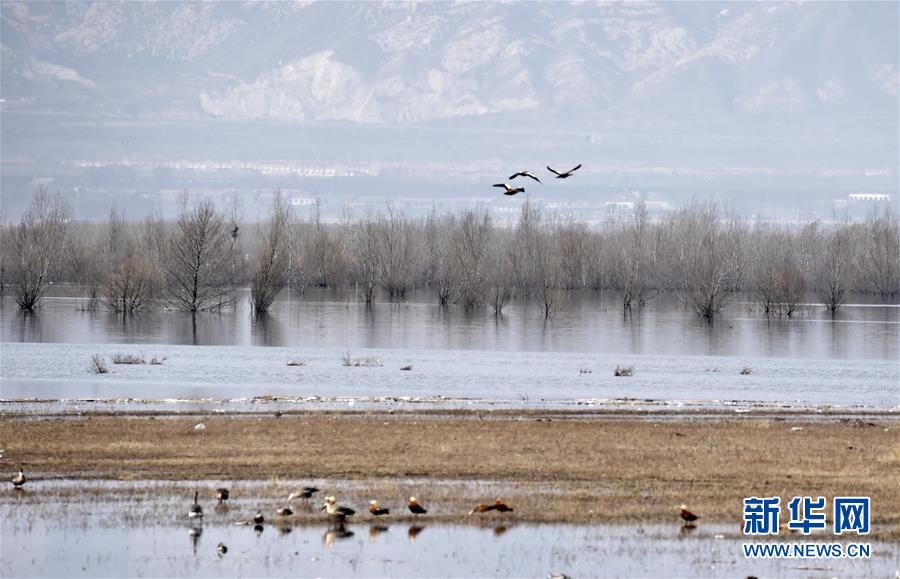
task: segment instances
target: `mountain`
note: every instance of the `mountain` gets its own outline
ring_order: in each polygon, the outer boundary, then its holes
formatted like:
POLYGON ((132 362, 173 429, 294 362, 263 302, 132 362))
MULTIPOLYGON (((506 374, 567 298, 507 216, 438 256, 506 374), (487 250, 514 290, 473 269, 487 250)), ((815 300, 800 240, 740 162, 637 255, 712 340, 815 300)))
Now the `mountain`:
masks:
POLYGON ((422 170, 430 162, 472 163, 473 170, 519 162, 559 162, 600 153, 600 173, 621 172, 628 166, 713 170, 751 166, 802 174, 837 167, 851 171, 886 171, 896 183, 898 148, 898 3, 691 3, 499 2, 441 3, 303 2, 137 2, 59 3, 5 2, 0 7, 0 42, 4 162, 34 163, 34 176, 60 177, 49 165, 80 160, 93 162, 203 160, 303 159, 318 162, 374 162, 422 170))

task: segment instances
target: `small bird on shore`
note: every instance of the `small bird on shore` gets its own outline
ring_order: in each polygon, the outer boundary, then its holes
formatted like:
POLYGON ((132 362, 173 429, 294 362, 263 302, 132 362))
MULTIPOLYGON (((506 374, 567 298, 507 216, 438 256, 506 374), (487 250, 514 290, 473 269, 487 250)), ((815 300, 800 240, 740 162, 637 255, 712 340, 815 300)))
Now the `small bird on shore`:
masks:
POLYGON ((325 503, 321 510, 325 510, 328 515, 334 519, 342 521, 348 517, 353 515, 357 512, 351 508, 337 505, 335 496, 327 496, 325 499, 325 503))
POLYGON ((16 489, 20 489, 27 481, 27 480, 22 469, 20 468, 17 474, 12 477, 12 483, 16 489))
POLYGON ((540 183, 541 183, 540 179, 536 176, 528 171, 521 171, 515 173, 508 178, 512 180, 518 177, 527 177, 532 179, 540 183))
POLYGON ((384 516, 390 514, 390 509, 382 507, 378 504, 377 500, 371 500, 370 503, 369 510, 370 514, 377 517, 380 516, 384 516))
POLYGON ((226 488, 217 488, 216 491, 216 497, 219 504, 224 504, 229 498, 229 490, 226 488))
POLYGON ((420 515, 427 514, 428 511, 422 505, 418 503, 416 497, 410 496, 408 503, 408 508, 410 512, 417 516, 420 515))
POLYGON ((302 490, 291 492, 288 498, 288 502, 296 498, 301 499, 307 500, 311 498, 319 489, 315 487, 311 486, 306 486, 301 489, 302 490))
POLYGON ((555 170, 548 166, 546 167, 549 171, 555 174, 557 179, 565 179, 571 176, 576 170, 580 169, 582 165, 580 164, 575 167, 569 170, 570 171, 559 172, 555 170))
POLYGON ((685 524, 690 524, 696 521, 699 517, 688 510, 686 505, 684 504, 679 506, 680 512, 680 516, 685 522, 685 524))
POLYGON ((203 518, 203 513, 201 505, 198 502, 198 498, 199 492, 195 491, 193 502, 190 508, 188 516, 191 518, 203 518))
POLYGON ((525 193, 525 187, 518 187, 514 188, 509 186, 510 185, 503 183, 495 184, 491 186, 505 189, 504 195, 511 196, 515 195, 518 193, 525 193))
POLYGON ((275 511, 277 515, 282 517, 286 517, 290 516, 294 514, 292 510, 288 507, 286 506, 280 508, 275 511))

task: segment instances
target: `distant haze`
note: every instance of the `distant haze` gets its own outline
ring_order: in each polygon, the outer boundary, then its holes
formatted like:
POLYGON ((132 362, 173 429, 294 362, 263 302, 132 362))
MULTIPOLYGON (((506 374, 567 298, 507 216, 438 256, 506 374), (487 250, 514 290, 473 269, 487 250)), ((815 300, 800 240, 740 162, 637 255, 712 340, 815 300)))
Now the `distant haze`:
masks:
POLYGON ((265 209, 260 196, 280 187, 301 204, 317 198, 332 218, 348 205, 358 212, 376 209, 390 198, 409 212, 476 204, 513 211, 521 196, 509 200, 490 187, 522 168, 539 173, 545 184, 523 183, 534 200, 580 216, 599 217, 610 202, 642 198, 677 204, 691 197, 714 197, 745 214, 785 219, 829 218, 850 193, 888 194, 896 211, 899 149, 898 3, 481 3, 136 3, 2 3, 1 201, 5 219, 18 217, 38 185, 63 193, 80 218, 103 218, 114 203, 136 218, 153 208, 171 214, 178 192, 241 198, 245 217, 253 219, 265 209), (544 166, 567 170, 580 162, 585 166, 572 179, 551 182, 544 166))

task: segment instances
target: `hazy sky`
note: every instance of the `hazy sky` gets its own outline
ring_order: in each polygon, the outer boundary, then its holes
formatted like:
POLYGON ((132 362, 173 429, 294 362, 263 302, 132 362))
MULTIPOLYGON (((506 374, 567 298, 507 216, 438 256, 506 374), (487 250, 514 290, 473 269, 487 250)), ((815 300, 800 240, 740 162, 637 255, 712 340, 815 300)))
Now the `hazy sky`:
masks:
POLYGON ((13 207, 38 183, 50 183, 65 191, 141 191, 147 196, 172 187, 222 188, 233 175, 238 188, 275 185, 328 195, 316 170, 342 175, 407 175, 416 195, 429 195, 428 178, 440 179, 438 190, 469 194, 511 169, 585 163, 583 186, 616 183, 631 187, 661 183, 674 174, 673 187, 698 186, 717 178, 801 181, 815 189, 836 179, 831 196, 847 189, 876 189, 896 193, 898 169, 898 3, 453 3, 219 2, 213 3, 9 2, 2 2, 2 201, 13 207), (188 163, 212 163, 198 170, 188 163))

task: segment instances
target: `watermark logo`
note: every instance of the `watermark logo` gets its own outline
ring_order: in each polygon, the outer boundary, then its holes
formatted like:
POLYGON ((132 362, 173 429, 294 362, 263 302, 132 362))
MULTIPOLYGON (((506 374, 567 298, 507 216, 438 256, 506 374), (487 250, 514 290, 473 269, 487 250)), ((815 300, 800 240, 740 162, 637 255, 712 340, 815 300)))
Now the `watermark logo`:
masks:
POLYGON ((780 502, 780 497, 752 497, 744 499, 744 526, 743 531, 745 535, 777 535, 779 530, 780 502))
MULTIPOLYGON (((782 529, 808 536, 814 531, 822 531, 828 528, 827 511, 827 501, 825 497, 795 496, 787 504, 790 519, 783 527, 779 525, 781 510, 781 497, 758 497, 744 498, 743 505, 743 534, 751 536, 777 536, 782 529)), ((744 557, 753 558, 869 558, 871 554, 871 545, 867 543, 797 543, 743 543, 744 557)), ((871 506, 869 497, 851 497, 834 497, 831 514, 834 535, 850 534, 865 535, 870 533, 871 506)))

